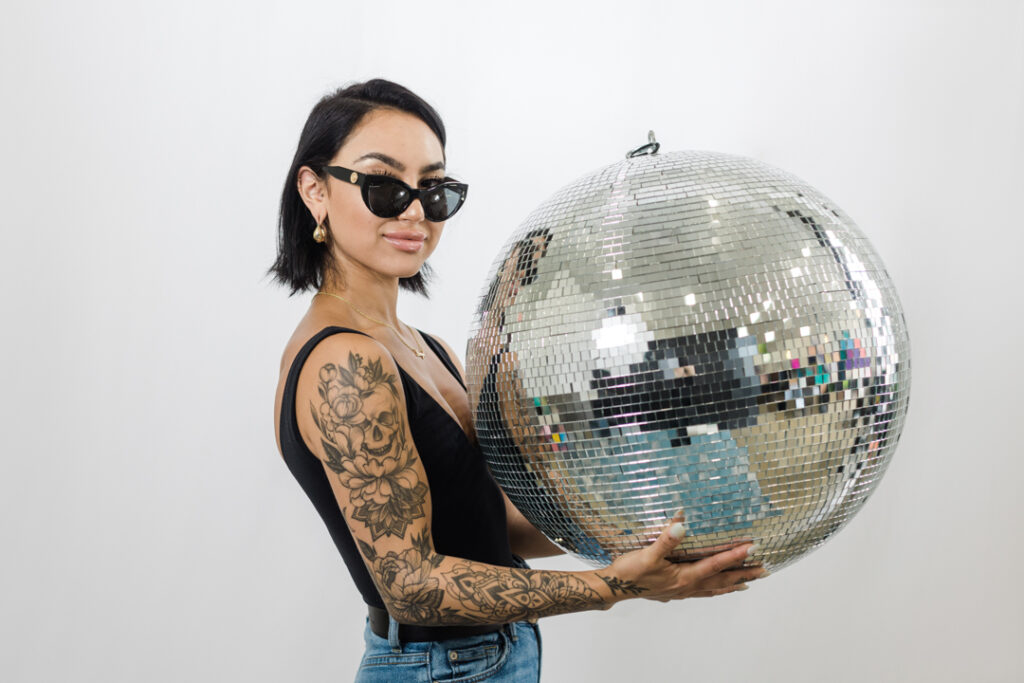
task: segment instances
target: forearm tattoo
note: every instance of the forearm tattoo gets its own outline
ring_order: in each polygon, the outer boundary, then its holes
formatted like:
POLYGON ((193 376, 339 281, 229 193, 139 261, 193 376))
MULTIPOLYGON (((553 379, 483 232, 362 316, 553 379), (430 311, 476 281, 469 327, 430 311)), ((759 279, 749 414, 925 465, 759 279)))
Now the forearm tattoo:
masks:
POLYGON ((439 572, 444 582, 431 572, 443 564, 445 556, 432 552, 424 537, 413 534, 411 547, 401 552, 390 551, 380 556, 370 544, 358 540, 361 551, 371 564, 371 573, 392 615, 403 623, 434 625, 499 623, 605 607, 605 603, 600 594, 571 573, 501 567, 453 558, 449 569, 439 572))
POLYGON ((481 622, 494 623, 521 620, 604 607, 604 601, 598 592, 591 588, 581 579, 571 573, 513 568, 499 568, 488 565, 459 560, 455 562, 452 569, 442 573, 448 580, 449 592, 460 605, 460 614, 477 616, 481 622))
MULTIPOLYGON (((327 465, 350 491, 351 520, 365 524, 373 541, 388 536, 404 539, 413 520, 424 517, 428 487, 416 471, 413 444, 406 442, 406 426, 394 374, 383 372, 379 358, 366 363, 360 354, 349 352, 348 367, 328 362, 319 370, 320 405, 310 404, 313 419, 319 431, 327 465)), ((502 567, 436 554, 426 532, 411 534, 409 548, 381 554, 369 543, 356 539, 378 589, 393 616, 404 623, 431 625, 496 623, 606 607, 606 598, 573 573, 502 567)), ((638 590, 632 584, 602 577, 612 593, 638 590)))
POLYGON ((641 586, 632 581, 626 580, 622 580, 616 577, 610 576, 599 575, 598 575, 611 590, 613 596, 617 594, 637 596, 648 589, 641 586))
POLYGON ((320 369, 318 390, 322 401, 318 409, 311 403, 312 416, 319 430, 328 465, 351 492, 352 519, 366 524, 374 541, 385 535, 403 538, 412 519, 424 517, 424 505, 428 488, 412 467, 414 456, 412 445, 405 441, 406 432, 394 374, 382 372, 379 359, 365 363, 360 355, 349 352, 348 368, 328 362, 320 369))

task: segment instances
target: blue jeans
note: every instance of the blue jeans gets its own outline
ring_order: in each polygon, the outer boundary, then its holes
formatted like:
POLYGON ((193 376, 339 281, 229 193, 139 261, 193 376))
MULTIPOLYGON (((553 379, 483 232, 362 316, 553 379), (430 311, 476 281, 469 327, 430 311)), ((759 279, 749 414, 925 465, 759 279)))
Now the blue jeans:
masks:
POLYGON ((426 683, 474 683, 478 681, 493 683, 523 683, 540 680, 541 642, 539 629, 536 624, 524 621, 509 624, 499 631, 481 635, 437 641, 400 643, 397 634, 397 622, 389 616, 389 638, 382 638, 371 631, 368 620, 364 632, 366 648, 355 678, 356 683, 391 683, 395 682, 426 683))

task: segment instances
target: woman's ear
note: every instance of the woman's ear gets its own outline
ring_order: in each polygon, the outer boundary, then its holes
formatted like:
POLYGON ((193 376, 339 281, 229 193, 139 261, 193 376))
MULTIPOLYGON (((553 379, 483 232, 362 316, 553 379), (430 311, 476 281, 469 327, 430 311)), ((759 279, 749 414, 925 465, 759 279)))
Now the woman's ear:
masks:
POLYGON ((314 218, 319 223, 323 221, 327 214, 327 205, 329 194, 325 183, 309 166, 303 166, 298 170, 297 187, 300 196, 314 218))

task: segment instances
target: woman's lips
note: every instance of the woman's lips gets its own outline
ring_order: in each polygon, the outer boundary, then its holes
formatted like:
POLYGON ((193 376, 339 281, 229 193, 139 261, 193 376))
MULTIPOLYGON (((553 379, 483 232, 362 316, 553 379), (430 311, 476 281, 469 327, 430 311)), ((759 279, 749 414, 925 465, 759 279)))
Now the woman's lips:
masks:
POLYGON ((412 235, 408 233, 391 233, 393 234, 384 235, 384 239, 399 249, 408 252, 417 252, 422 248, 424 241, 423 237, 416 238, 412 235))

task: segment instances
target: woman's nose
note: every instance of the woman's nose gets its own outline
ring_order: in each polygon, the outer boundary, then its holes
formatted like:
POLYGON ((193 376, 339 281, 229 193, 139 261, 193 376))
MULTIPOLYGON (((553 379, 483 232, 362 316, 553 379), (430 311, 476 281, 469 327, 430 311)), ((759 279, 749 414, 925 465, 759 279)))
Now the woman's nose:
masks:
POLYGON ((413 221, 422 221, 424 217, 424 212, 420 198, 415 198, 405 210, 400 215, 401 219, 413 221))

